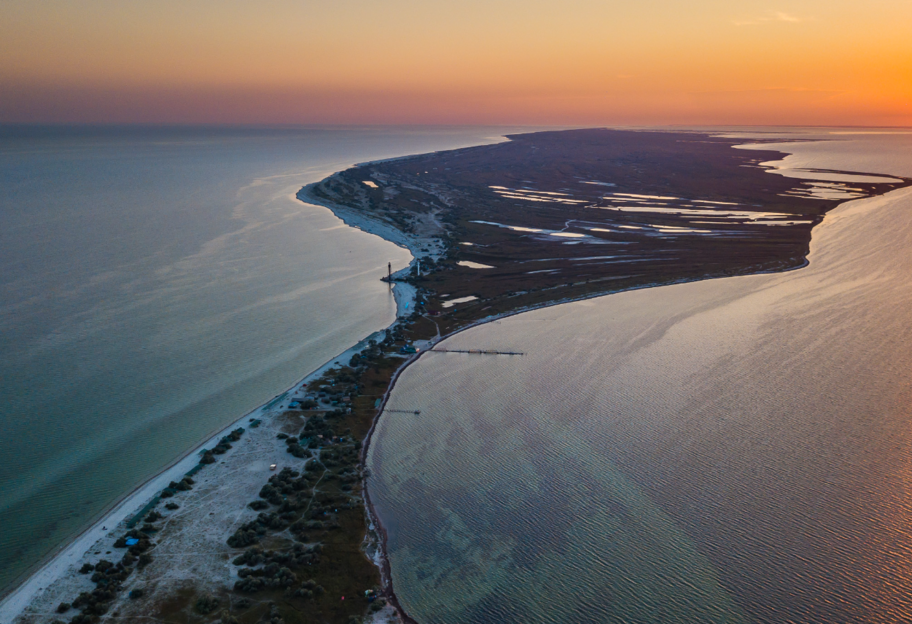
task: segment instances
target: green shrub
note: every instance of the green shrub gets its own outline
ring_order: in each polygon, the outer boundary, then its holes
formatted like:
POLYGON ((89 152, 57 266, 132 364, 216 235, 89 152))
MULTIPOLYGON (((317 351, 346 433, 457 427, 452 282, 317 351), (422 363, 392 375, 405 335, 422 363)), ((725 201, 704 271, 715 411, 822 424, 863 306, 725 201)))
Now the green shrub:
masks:
POLYGON ((217 599, 211 596, 201 596, 196 602, 194 606, 195 610, 202 615, 206 615, 216 610, 219 604, 217 599))
POLYGON ((238 620, 234 617, 227 611, 223 610, 219 616, 218 624, 238 624, 238 620))

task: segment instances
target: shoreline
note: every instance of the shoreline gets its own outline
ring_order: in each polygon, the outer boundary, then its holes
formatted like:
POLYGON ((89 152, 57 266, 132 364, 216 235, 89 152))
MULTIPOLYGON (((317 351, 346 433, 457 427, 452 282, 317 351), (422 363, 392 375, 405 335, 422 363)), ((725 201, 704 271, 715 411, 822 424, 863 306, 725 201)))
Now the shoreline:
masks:
MULTIPOLYGON (((72 562, 82 556, 86 550, 141 507, 169 482, 196 464, 196 456, 202 448, 216 441, 247 419, 281 410, 285 407, 284 400, 302 386, 363 349, 370 339, 381 336, 397 323, 410 303, 415 301, 415 286, 394 281, 391 285, 396 302, 396 317, 390 325, 371 334, 306 375, 282 392, 218 430, 112 504, 99 519, 24 574, 24 580, 0 597, 0 621, 10 621, 22 612, 43 589, 66 573, 72 562)), ((437 246, 431 241, 407 234, 386 223, 313 195, 310 190, 319 182, 303 186, 295 195, 298 200, 328 209, 347 226, 356 228, 409 250, 414 258, 406 267, 395 273, 393 277, 406 275, 417 260, 428 256, 435 257, 434 251, 437 246)), ((622 292, 731 276, 709 274, 701 277, 685 278, 670 282, 644 284, 529 305, 479 319, 429 341, 428 348, 469 329, 508 317, 544 308, 592 299, 622 292)), ((374 562, 380 569, 383 593, 404 623, 417 624, 405 611, 395 593, 386 545, 387 533, 370 498, 368 473, 363 480, 363 496, 369 531, 375 532, 377 537, 377 554, 374 562)), ((424 355, 424 350, 403 362, 392 375, 363 443, 360 455, 362 466, 367 469, 366 462, 375 429, 401 374, 424 355)), ((760 271, 752 274, 786 272, 806 267, 810 262, 806 256, 803 264, 783 270, 760 271)), ((395 160, 410 158, 405 155, 395 160)))
MULTIPOLYGON (((590 293, 574 297, 534 304, 496 314, 471 322, 429 342, 428 348, 405 361, 393 374, 370 428, 363 441, 361 456, 362 464, 367 471, 367 459, 374 432, 386 406, 388 400, 401 374, 434 346, 464 331, 505 318, 537 310, 631 291, 724 278, 734 278, 776 273, 788 273, 808 267, 811 262, 807 253, 800 264, 782 269, 768 269, 745 275, 708 275, 659 283, 643 284, 606 292, 590 293)), ((405 624, 419 624, 403 607, 395 591, 387 549, 388 534, 370 498, 369 472, 363 483, 363 495, 366 513, 368 517, 368 529, 375 531, 379 544, 375 562, 380 569, 383 594, 405 624)), ((314 183, 306 186, 299 191, 297 198, 328 208, 347 224, 384 238, 383 234, 387 229, 396 232, 397 239, 408 240, 409 236, 381 222, 348 208, 315 196, 309 190, 319 183, 314 183)), ((754 140, 746 140, 738 148, 756 151, 766 151, 754 140)), ((786 166, 771 168, 769 173, 779 175, 789 170, 786 166)), ((418 250, 407 244, 391 241, 408 247, 417 259, 418 250)), ((855 172, 839 171, 834 173, 846 175, 859 175, 855 172)), ((849 199, 838 204, 842 205, 853 200, 849 199)), ((418 241, 408 241, 417 247, 418 241)), ((408 267, 399 273, 404 273, 413 263, 408 267)), ((787 156, 792 154, 783 152, 787 156)))
MULTIPOLYGON (((413 356, 404 362, 394 373, 389 385, 386 389, 377 413, 366 436, 362 442, 361 461, 364 468, 369 470, 367 466, 367 457, 375 430, 398 379, 409 366, 416 363, 434 346, 465 331, 513 316, 547 308, 632 291, 725 278, 745 278, 753 275, 736 276, 709 276, 704 278, 684 279, 674 282, 636 286, 606 293, 583 295, 575 298, 538 304, 502 313, 473 322, 429 342, 428 349, 413 356)), ((404 624, 421 624, 405 611, 400 602, 393 586, 391 567, 387 551, 388 534, 370 498, 369 473, 363 484, 363 496, 368 522, 368 529, 375 532, 378 540, 376 560, 373 561, 380 569, 383 594, 396 611, 404 624)), ((780 271, 765 271, 754 274, 786 273, 804 268, 810 263, 806 260, 803 264, 780 271)))
POLYGON ((396 317, 390 325, 372 333, 307 374, 283 391, 224 426, 207 435, 204 439, 133 489, 116 500, 92 522, 67 542, 47 555, 30 569, 22 574, 18 583, 14 582, 10 589, 0 596, 0 622, 10 622, 19 617, 41 592, 66 574, 70 566, 80 559, 101 539, 107 536, 112 530, 137 512, 171 481, 178 480, 198 463, 198 456, 203 448, 213 444, 249 419, 264 416, 285 407, 283 400, 333 367, 347 362, 354 354, 363 350, 370 340, 381 337, 398 321, 407 303, 414 301, 415 291, 406 284, 393 284, 393 293, 396 303, 396 317))
MULTIPOLYGON (((768 271, 764 273, 788 273, 795 269, 816 266, 819 272, 820 267, 816 264, 821 260, 819 256, 821 249, 820 237, 822 234, 818 227, 832 228, 834 222, 843 219, 852 214, 863 211, 864 207, 874 205, 889 198, 909 197, 910 188, 904 187, 871 197, 859 199, 850 199, 841 203, 837 208, 826 214, 819 225, 814 227, 810 245, 810 249, 803 264, 799 267, 795 267, 786 271, 768 271)), ((475 327, 487 322, 494 319, 485 319, 475 323, 475 327)), ((469 327, 462 328, 444 337, 447 338, 469 327)), ((390 392, 395 383, 399 379, 398 374, 391 383, 390 392)), ((753 277, 762 273, 756 274, 732 277, 753 277)), ((792 276, 798 278, 801 276, 792 276)))
MULTIPOLYGON (((422 245, 433 245, 433 241, 421 241, 420 237, 407 234, 390 225, 347 207, 327 200, 316 195, 311 191, 317 186, 325 180, 305 185, 294 196, 300 201, 321 207, 329 210, 346 225, 372 235, 377 236, 393 244, 409 250, 413 257, 408 266, 394 273, 393 278, 403 276, 410 271, 416 259, 436 255, 432 252, 422 250, 422 245)), ((331 178, 340 172, 336 172, 327 178, 331 178)))
MULTIPOLYGON (((361 352, 371 339, 382 337, 403 315, 409 305, 415 303, 416 291, 412 285, 402 282, 394 282, 390 284, 396 304, 396 316, 390 325, 372 333, 312 371, 278 394, 212 433, 160 470, 112 503, 82 530, 20 575, 0 597, 0 622, 11 622, 22 614, 41 592, 63 577, 70 567, 113 529, 138 511, 172 480, 178 479, 198 462, 197 456, 203 448, 215 443, 245 421, 283 407, 282 402, 276 400, 287 396, 340 363, 344 364, 356 353, 361 352)), ((421 251, 419 241, 389 226, 312 195, 308 190, 317 183, 311 183, 303 186, 295 195, 296 199, 328 210, 345 224, 408 250, 413 258, 407 266, 394 273, 394 277, 406 275, 418 259, 430 254, 421 251)), ((398 606, 398 602, 393 598, 397 611, 407 622, 416 624, 398 606)), ((387 569, 388 565, 382 545, 377 546, 387 569)), ((365 502, 365 510, 370 520, 374 517, 365 502)), ((413 155, 405 155, 398 159, 408 158, 413 155)))

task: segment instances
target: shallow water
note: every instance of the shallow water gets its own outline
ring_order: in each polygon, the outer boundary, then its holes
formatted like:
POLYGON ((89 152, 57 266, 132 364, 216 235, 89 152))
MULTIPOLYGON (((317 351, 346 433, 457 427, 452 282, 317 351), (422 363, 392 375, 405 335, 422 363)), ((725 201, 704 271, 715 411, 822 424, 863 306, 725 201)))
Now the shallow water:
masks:
MULTIPOLYGON (((905 622, 912 619, 912 504, 912 382, 912 189, 844 204, 814 230, 809 267, 787 273, 723 279, 629 292, 515 316, 458 334, 442 345, 452 349, 494 349, 525 352, 523 357, 428 353, 402 375, 390 399, 390 409, 420 410, 420 416, 387 412, 380 421, 369 459, 371 496, 386 527, 394 586, 405 608, 421 622, 905 622)), ((912 176, 912 137, 904 135, 851 136, 838 143, 789 144, 784 166, 912 176)))
POLYGON ((324 362, 393 320, 396 309, 387 286, 379 281, 389 260, 399 268, 410 260, 409 252, 345 225, 324 208, 303 204, 293 197, 300 187, 356 162, 495 141, 500 133, 490 128, 373 129, 0 127, 0 442, 0 590, 125 493, 206 437, 281 391, 324 362))

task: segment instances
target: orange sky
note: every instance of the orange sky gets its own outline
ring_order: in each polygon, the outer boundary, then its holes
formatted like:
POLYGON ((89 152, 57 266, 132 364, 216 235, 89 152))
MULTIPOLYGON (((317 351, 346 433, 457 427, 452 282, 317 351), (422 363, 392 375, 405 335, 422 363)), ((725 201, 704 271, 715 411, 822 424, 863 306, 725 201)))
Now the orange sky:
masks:
POLYGON ((261 0, 256 2, 229 0, 4 0, 0 6, 0 121, 286 123, 693 124, 912 125, 912 2, 905 0, 722 1, 616 0, 462 0, 457 2, 398 0, 261 0))

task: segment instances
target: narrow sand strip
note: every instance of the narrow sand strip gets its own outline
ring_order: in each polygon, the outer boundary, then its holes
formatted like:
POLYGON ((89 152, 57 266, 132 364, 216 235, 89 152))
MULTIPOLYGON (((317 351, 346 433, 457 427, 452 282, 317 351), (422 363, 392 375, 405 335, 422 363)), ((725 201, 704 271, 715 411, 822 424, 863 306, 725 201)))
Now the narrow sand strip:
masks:
MULTIPOLYGON (((347 364, 354 354, 363 350, 371 339, 382 340, 386 329, 375 332, 307 375, 285 391, 227 425, 187 452, 182 457, 138 487, 119 502, 99 520, 80 534, 60 550, 0 602, 0 623, 13 622, 38 596, 41 592, 68 574, 76 574, 77 566, 89 552, 115 528, 137 512, 172 481, 177 481, 199 462, 199 455, 204 447, 211 447, 220 439, 249 420, 281 412, 288 407, 288 403, 310 382, 320 377, 325 371, 336 366, 347 364)), ((414 306, 415 289, 408 284, 394 284, 394 295, 397 305, 397 317, 409 313, 414 306)))

